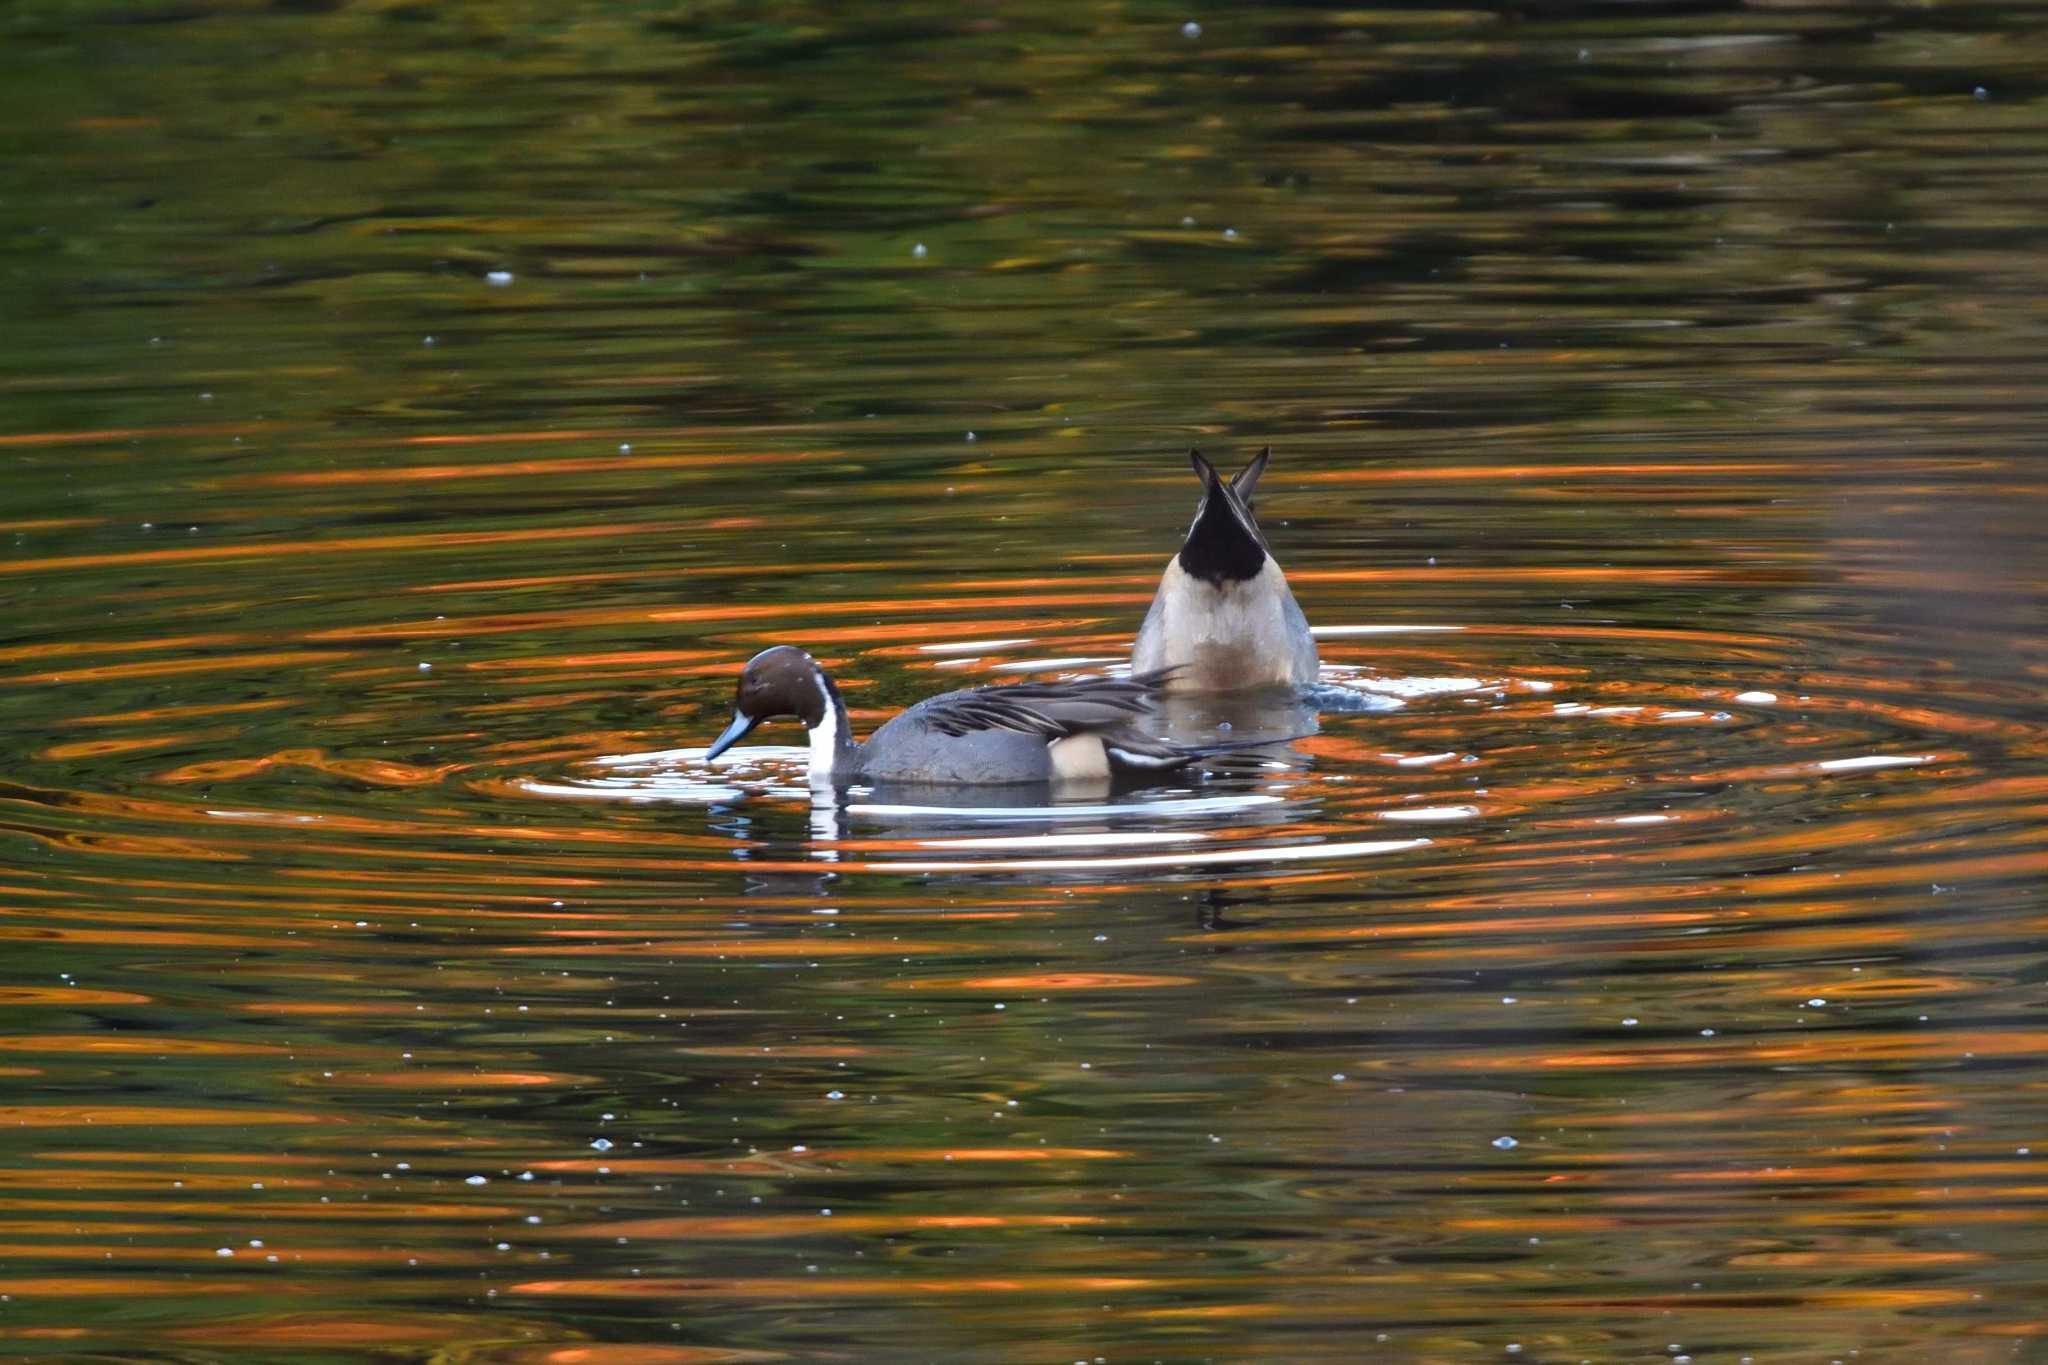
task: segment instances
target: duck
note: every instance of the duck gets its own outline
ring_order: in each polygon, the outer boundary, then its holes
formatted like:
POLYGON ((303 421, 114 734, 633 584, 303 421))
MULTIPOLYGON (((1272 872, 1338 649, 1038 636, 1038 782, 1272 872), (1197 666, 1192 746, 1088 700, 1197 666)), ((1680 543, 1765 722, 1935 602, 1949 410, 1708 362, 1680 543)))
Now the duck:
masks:
POLYGON ((882 724, 865 742, 854 740, 840 691, 828 672, 805 650, 784 644, 759 652, 745 666, 736 685, 733 720, 704 753, 706 762, 714 761, 765 721, 793 716, 807 726, 812 783, 889 782, 955 786, 1107 782, 1186 769, 1205 760, 1283 741, 1272 738, 1190 746, 1140 734, 1131 723, 1151 711, 1170 677, 1167 671, 1053 682, 1030 682, 957 690, 920 701, 882 724))
POLYGON ((1222 693, 1281 687, 1301 689, 1317 681, 1319 660, 1312 632, 1255 519, 1253 494, 1272 454, 1269 445, 1226 482, 1196 448, 1189 451, 1190 464, 1203 483, 1203 495, 1180 549, 1168 564, 1132 647, 1131 666, 1135 675, 1166 674, 1165 689, 1177 693, 1222 693))

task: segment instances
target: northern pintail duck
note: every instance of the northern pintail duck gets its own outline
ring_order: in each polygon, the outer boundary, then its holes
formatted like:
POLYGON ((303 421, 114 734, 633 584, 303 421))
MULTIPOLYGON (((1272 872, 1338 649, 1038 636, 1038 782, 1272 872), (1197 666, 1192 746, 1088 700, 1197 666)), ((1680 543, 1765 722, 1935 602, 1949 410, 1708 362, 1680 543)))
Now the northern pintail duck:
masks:
POLYGON ((917 703, 884 723, 865 743, 854 740, 840 692, 825 669, 802 649, 780 645, 757 654, 744 668, 736 688, 734 719, 705 753, 714 760, 764 721, 781 717, 799 718, 809 730, 810 776, 817 782, 869 781, 958 785, 1089 782, 1182 769, 1201 760, 1282 740, 1252 741, 1197 746, 1173 743, 1138 733, 1130 723, 1150 710, 1166 679, 1160 674, 996 686, 953 691, 917 703))
POLYGON ((1173 670, 1165 687, 1174 692, 1228 692, 1275 686, 1304 687, 1318 678, 1318 656, 1310 629, 1263 537, 1254 515, 1253 492, 1271 454, 1268 446, 1226 483, 1196 449, 1188 457, 1205 490, 1182 546, 1167 567, 1132 649, 1132 669, 1139 673, 1173 670))

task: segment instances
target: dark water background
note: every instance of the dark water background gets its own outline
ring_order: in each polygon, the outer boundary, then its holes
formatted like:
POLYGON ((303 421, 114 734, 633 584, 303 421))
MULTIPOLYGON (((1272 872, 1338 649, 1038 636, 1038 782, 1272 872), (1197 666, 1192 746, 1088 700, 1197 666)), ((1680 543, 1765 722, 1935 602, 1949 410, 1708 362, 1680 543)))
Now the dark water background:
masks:
POLYGON ((0 1351, 28 1358, 626 1364, 790 1360, 2038 1360, 2048 1284, 2048 625, 2042 607, 2048 243, 2048 13, 2036 5, 1731 3, 1316 7, 15 3, 0 12, 0 1351), (1039 812, 813 808, 789 747, 704 769, 738 663, 768 642, 806 643, 836 668, 862 725, 940 687, 1119 661, 1193 500, 1188 444, 1233 464, 1270 442, 1260 510, 1339 684, 1403 705, 1324 717, 1304 771, 1039 812))

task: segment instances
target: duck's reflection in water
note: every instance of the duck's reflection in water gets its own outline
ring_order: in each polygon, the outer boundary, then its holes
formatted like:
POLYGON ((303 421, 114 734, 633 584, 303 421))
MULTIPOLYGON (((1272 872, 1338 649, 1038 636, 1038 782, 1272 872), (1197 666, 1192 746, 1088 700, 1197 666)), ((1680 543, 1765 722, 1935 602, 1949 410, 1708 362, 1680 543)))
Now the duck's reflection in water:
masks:
POLYGON ((1285 741, 1318 733, 1320 728, 1317 709, 1308 696, 1292 688, 1269 688, 1230 694, 1167 694, 1147 722, 1148 731, 1178 742, 1246 742, 1267 738, 1274 740, 1273 758, 1285 755, 1285 741))
POLYGON ((1228 775, 1198 786, 1111 788, 1107 783, 969 787, 895 783, 850 789, 829 803, 821 792, 811 811, 815 836, 858 841, 870 852, 1001 851, 1013 856, 1042 851, 1142 849, 1151 851, 1203 840, 1216 831, 1297 819, 1308 800, 1262 789, 1259 772, 1228 775))
POLYGON ((732 805, 712 810, 712 826, 732 840, 732 855, 746 869, 745 895, 826 898, 843 893, 844 876, 896 871, 937 875, 981 873, 1073 885, 1172 878, 1181 872, 1180 854, 1193 866, 1211 861, 1221 847, 1241 848, 1247 864, 1261 860, 1254 844, 1263 832, 1308 821, 1317 802, 1308 795, 1279 792, 1258 777, 1225 777, 1199 787, 1153 788, 1140 791, 1074 790, 1035 784, 972 787, 906 784, 814 790, 799 832, 786 808, 732 805))

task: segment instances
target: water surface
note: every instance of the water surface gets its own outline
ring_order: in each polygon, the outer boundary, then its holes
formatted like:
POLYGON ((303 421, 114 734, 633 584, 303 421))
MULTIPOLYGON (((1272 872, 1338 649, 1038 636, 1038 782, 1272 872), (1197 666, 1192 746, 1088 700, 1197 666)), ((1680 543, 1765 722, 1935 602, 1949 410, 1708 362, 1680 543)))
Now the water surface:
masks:
POLYGON ((2042 1023, 2048 640, 2040 596, 2048 159, 2041 30, 2024 8, 1697 5, 1332 9, 616 7, 199 4, 46 4, 0 15, 0 724, 10 739, 0 807, 0 1345, 49 1358, 677 1362, 783 1360, 2012 1360, 2041 1350, 2048 1033, 2042 1023), (865 792, 814 804, 789 727, 705 767, 739 664, 767 643, 804 643, 835 669, 861 729, 936 689, 1115 666, 1194 503, 1189 444, 1231 466, 1271 443, 1259 514, 1320 640, 1326 671, 1307 766, 1066 803, 865 792))

